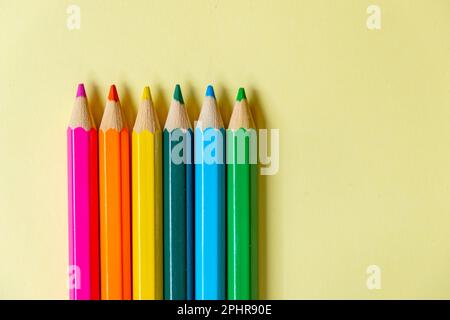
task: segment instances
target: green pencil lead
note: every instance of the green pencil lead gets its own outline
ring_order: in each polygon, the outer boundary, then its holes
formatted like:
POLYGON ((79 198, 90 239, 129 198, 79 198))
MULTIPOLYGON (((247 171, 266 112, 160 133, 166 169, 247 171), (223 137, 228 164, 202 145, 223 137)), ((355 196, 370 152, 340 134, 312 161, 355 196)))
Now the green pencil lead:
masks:
POLYGON ((242 101, 242 100, 247 98, 246 95, 245 90, 242 86, 240 89, 239 87, 238 93, 236 99, 238 101, 242 101))
POLYGON ((181 88, 179 84, 177 84, 175 88, 174 94, 173 95, 173 99, 181 103, 182 104, 184 104, 183 96, 182 95, 181 88))

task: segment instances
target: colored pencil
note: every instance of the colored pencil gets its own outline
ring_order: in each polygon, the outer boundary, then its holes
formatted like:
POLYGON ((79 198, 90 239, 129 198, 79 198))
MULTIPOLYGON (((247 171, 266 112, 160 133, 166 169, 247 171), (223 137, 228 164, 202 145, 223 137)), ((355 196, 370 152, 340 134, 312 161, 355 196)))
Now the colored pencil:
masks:
POLYGON ((68 187, 69 262, 69 294, 71 300, 90 300, 99 299, 99 257, 98 210, 98 167, 97 158, 98 152, 97 139, 97 131, 92 116, 88 107, 84 84, 79 84, 70 122, 67 131, 68 187))
POLYGON ((233 300, 257 299, 258 268, 257 259, 257 167, 256 159, 257 153, 256 128, 248 105, 244 88, 240 88, 238 92, 227 132, 227 213, 227 293, 228 299, 233 300))
POLYGON ((132 240, 133 300, 149 300, 162 299, 162 270, 163 266, 162 247, 162 151, 161 128, 153 104, 149 87, 144 87, 139 108, 132 135, 132 240))
POLYGON ((192 127, 185 106, 180 86, 176 85, 168 116, 166 122, 163 135, 164 200, 164 299, 177 300, 193 299, 194 286, 193 281, 194 274, 193 257, 194 228, 193 223, 193 178, 192 127))
POLYGON ((131 299, 131 241, 130 210, 130 166, 129 133, 124 122, 116 87, 112 84, 109 94, 99 132, 100 211, 100 239, 101 269, 101 298, 109 300, 131 299))
POLYGON ((213 86, 208 86, 199 118, 195 130, 194 146, 195 164, 195 298, 201 300, 225 299, 225 177, 225 131, 222 119, 217 107, 213 86))

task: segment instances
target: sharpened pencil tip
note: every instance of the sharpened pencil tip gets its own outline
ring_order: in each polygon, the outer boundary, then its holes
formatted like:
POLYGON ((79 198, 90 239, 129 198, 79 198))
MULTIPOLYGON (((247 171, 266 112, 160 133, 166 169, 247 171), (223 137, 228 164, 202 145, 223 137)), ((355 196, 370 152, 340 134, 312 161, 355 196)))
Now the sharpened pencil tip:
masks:
POLYGON ((216 98, 215 97, 215 93, 212 85, 208 85, 205 96, 210 97, 216 98))
POLYGON ((236 99, 238 101, 242 101, 240 100, 246 99, 246 95, 245 90, 242 86, 240 89, 239 87, 238 93, 236 99))
POLYGON ((83 83, 81 83, 79 84, 78 85, 76 97, 78 98, 79 97, 86 97, 86 95, 85 88, 83 83))
POLYGON ((174 94, 173 95, 173 99, 177 101, 182 104, 184 104, 184 100, 182 95, 181 88, 179 84, 177 84, 175 88, 174 94))
POLYGON ((150 89, 147 85, 146 87, 144 87, 141 99, 144 100, 151 100, 151 94, 150 89))
POLYGON ((108 97, 108 99, 112 101, 117 101, 115 102, 119 101, 119 99, 116 87, 113 83, 113 85, 111 85, 108 97))

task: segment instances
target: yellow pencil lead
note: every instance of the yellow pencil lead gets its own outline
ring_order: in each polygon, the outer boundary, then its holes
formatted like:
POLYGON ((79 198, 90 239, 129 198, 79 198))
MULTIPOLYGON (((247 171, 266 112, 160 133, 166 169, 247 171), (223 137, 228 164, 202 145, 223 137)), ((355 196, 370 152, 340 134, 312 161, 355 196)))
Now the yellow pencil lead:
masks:
POLYGON ((142 98, 140 99, 145 100, 151 100, 151 94, 149 86, 145 86, 147 87, 144 87, 142 94, 142 98))

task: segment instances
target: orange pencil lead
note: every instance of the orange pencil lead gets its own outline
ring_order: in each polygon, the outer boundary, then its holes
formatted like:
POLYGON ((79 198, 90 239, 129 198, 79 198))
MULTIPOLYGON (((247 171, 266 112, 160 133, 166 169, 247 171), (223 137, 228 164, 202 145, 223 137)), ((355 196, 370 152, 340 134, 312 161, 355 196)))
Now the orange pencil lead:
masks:
POLYGON ((118 93, 117 92, 116 87, 113 83, 113 85, 111 85, 108 97, 108 99, 112 101, 117 101, 115 102, 119 101, 118 93))

